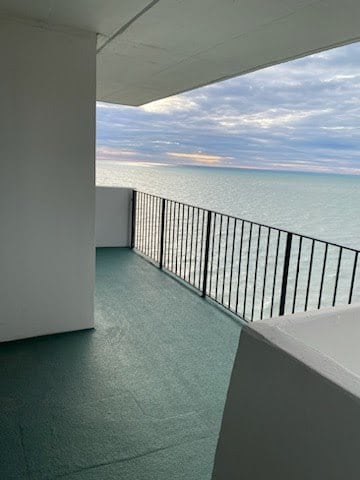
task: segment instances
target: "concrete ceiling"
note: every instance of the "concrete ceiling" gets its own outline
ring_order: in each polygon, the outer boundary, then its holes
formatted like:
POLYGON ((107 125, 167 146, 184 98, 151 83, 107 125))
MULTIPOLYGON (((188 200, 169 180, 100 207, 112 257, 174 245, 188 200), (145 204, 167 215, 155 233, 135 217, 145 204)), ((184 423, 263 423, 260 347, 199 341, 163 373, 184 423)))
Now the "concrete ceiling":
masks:
POLYGON ((0 13, 36 19, 48 24, 65 25, 98 32, 97 77, 97 98, 102 101, 133 105, 138 105, 214 82, 249 72, 332 47, 360 40, 360 0, 136 0, 0 0, 0 13))

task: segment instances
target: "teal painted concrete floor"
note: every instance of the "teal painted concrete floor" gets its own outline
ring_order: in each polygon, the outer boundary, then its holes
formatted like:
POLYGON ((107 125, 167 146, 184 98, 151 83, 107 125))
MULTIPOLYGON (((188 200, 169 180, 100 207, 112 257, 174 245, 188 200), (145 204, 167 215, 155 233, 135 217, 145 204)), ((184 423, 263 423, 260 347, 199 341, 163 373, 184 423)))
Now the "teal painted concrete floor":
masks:
POLYGON ((84 480, 209 480, 227 389, 240 331, 236 321, 128 249, 107 248, 97 251, 96 306, 96 329, 33 339, 0 345, 0 480, 43 480, 47 479, 84 480))

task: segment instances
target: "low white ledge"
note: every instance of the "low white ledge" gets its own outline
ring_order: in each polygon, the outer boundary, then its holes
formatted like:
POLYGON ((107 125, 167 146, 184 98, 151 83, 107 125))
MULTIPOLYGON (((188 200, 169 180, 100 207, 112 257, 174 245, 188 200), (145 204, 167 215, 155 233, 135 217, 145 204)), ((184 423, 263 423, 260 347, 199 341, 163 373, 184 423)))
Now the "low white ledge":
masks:
POLYGON ((232 480, 243 478, 254 480, 272 479, 281 480, 360 479, 360 463, 358 459, 360 440, 360 305, 323 310, 313 313, 298 314, 249 325, 243 328, 229 389, 216 456, 213 479, 232 480))
POLYGON ((129 247, 131 240, 132 195, 132 189, 127 188, 109 187, 98 187, 96 189, 96 212, 95 231, 96 247, 129 247))

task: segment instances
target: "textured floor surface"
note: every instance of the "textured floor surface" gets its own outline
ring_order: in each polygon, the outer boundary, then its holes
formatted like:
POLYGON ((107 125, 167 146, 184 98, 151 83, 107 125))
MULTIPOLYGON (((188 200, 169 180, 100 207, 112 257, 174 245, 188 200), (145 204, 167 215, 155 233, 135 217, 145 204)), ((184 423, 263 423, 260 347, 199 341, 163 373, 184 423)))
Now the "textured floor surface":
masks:
POLYGON ((35 339, 0 345, 0 480, 40 480, 61 478, 67 480, 209 480, 225 397, 240 330, 234 320, 129 250, 125 249, 98 249, 97 257, 96 329, 35 339))

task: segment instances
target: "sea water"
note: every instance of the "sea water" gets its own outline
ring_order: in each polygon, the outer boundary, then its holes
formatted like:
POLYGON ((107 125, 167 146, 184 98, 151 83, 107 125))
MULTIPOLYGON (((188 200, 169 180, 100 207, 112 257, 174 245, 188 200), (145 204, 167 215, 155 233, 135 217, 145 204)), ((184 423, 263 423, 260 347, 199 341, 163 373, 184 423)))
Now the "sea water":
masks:
POLYGON ((272 171, 250 170, 230 168, 198 167, 138 166, 123 165, 118 162, 103 161, 97 163, 96 185, 129 187, 182 202, 276 227, 351 247, 360 249, 360 176, 272 171))
MULTIPOLYGON (((360 177, 338 175, 282 172, 220 168, 190 167, 130 166, 112 162, 100 162, 97 169, 97 184, 128 187, 248 220, 355 248, 360 248, 360 223, 358 219, 358 208, 360 204, 360 177)), ((219 216, 213 216, 211 225, 212 237, 210 252, 211 259, 209 267, 208 295, 247 319, 256 319, 276 315, 279 310, 286 244, 286 233, 279 235, 279 231, 269 229, 219 216)), ((319 308, 319 291, 321 291, 321 306, 331 306, 336 296, 336 304, 347 304, 355 257, 355 252, 343 250, 304 238, 293 235, 286 299, 286 313, 319 308), (341 257, 341 267, 338 273, 339 253, 341 257), (320 280, 324 268, 324 281, 320 280)), ((187 228, 194 224, 206 225, 205 212, 184 208, 171 204, 166 211, 165 225, 168 230, 164 262, 166 268, 177 273, 179 264, 180 276, 200 290, 204 266, 203 247, 204 237, 200 228, 199 233, 187 228), (179 247, 178 238, 196 238, 195 249, 190 248, 190 240, 179 247), (175 239, 175 244, 170 242, 170 230, 175 239)), ((141 224, 150 225, 154 214, 152 208, 146 209, 146 201, 139 194, 138 218, 140 231, 141 224)), ((357 273, 352 301, 360 301, 360 275, 357 273)), ((152 229, 151 244, 156 248, 159 243, 157 230, 152 229)), ((155 209, 155 221, 159 224, 159 209, 155 209)))

